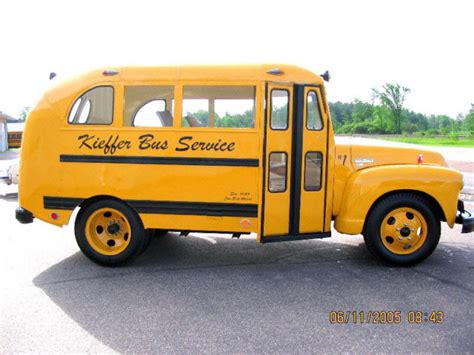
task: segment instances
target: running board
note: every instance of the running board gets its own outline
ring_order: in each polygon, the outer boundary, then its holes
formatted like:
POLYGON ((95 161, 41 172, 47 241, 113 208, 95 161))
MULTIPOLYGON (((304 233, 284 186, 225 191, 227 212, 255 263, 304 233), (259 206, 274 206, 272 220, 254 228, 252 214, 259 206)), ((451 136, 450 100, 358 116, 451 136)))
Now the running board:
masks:
POLYGON ((294 235, 284 235, 270 236, 262 237, 260 241, 262 244, 267 243, 275 242, 279 242, 298 241, 312 239, 319 239, 331 237, 331 232, 321 232, 317 233, 300 234, 294 235))

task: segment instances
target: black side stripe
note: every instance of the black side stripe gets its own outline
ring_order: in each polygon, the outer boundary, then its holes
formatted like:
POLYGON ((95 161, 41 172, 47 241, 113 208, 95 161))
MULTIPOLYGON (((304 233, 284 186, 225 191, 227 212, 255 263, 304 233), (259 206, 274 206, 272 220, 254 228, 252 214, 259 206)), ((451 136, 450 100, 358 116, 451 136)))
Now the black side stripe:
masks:
POLYGON ((259 167, 259 159, 230 158, 202 158, 198 157, 194 158, 186 157, 161 157, 139 156, 114 156, 92 155, 69 155, 65 154, 60 156, 60 162, 85 163, 105 163, 128 164, 153 164, 176 165, 226 166, 255 167, 259 167))
POLYGON ((44 196, 43 200, 45 209, 71 210, 72 210, 80 204, 81 202, 85 200, 81 198, 74 198, 54 197, 44 196))
MULTIPOLYGON (((185 215, 198 215, 219 216, 242 217, 257 217, 258 211, 258 204, 252 204, 218 203, 196 202, 162 201, 132 200, 125 201, 140 213, 146 213, 185 215)), ((62 197, 56 197, 44 196, 44 209, 72 210, 81 203, 85 199, 62 197)))

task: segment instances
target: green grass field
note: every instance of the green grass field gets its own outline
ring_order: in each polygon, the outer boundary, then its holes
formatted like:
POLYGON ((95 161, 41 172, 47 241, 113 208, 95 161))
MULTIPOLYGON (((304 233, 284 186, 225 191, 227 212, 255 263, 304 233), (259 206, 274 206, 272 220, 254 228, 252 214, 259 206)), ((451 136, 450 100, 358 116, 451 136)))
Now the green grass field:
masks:
POLYGON ((463 147, 474 148, 474 138, 458 139, 458 140, 447 137, 442 138, 440 137, 386 137, 388 138, 376 137, 382 139, 406 143, 425 145, 432 146, 440 146, 463 147))

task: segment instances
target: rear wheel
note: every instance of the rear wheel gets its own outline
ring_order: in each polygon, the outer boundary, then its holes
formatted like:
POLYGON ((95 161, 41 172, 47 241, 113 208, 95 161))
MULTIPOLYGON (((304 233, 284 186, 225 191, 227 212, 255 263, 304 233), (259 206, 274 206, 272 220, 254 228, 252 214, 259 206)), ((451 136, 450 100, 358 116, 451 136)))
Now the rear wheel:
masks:
POLYGON ((125 204, 119 201, 110 199, 104 199, 93 203, 80 210, 76 220, 75 229, 76 240, 81 250, 88 258, 97 263, 102 265, 113 266, 122 264, 131 260, 143 251, 147 243, 148 237, 146 234, 141 221, 137 213, 125 204))
POLYGON ((418 263, 428 257, 435 250, 440 238, 440 222, 434 213, 428 200, 415 194, 405 193, 389 196, 376 204, 367 219, 364 234, 364 239, 367 247, 372 254, 392 264, 407 265, 418 263))

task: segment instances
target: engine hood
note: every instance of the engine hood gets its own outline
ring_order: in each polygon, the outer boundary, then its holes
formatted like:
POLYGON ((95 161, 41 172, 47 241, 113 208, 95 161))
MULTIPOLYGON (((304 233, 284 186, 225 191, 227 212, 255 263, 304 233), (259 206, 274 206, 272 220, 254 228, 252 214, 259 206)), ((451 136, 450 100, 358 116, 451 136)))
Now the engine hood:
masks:
POLYGON ((421 164, 430 165, 434 165, 447 167, 447 163, 441 154, 427 149, 423 147, 411 146, 400 146, 400 143, 387 142, 387 144, 357 143, 352 143, 336 144, 336 151, 338 156, 343 151, 349 157, 353 169, 358 170, 375 166, 405 164, 419 164, 419 156, 422 160, 421 164))

